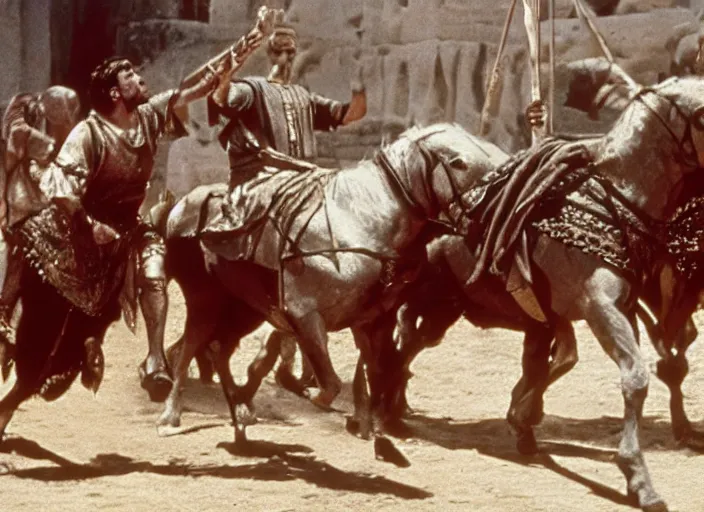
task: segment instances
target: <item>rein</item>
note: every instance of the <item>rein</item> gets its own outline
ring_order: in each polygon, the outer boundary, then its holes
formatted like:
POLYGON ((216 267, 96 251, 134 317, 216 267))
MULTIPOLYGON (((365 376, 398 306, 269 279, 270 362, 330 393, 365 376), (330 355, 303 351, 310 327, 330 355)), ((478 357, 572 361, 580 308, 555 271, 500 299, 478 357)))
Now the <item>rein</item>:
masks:
MULTIPOLYGON (((380 149, 374 157, 374 161, 384 172, 388 178, 396 194, 409 208, 414 216, 421 218, 432 224, 438 225, 444 230, 453 233, 458 233, 458 228, 450 223, 442 220, 430 217, 427 212, 425 207, 417 201, 399 176, 395 168, 384 151, 380 149)), ((468 213, 461 198, 462 194, 447 162, 438 155, 431 152, 422 142, 422 140, 442 130, 435 130, 416 139, 408 138, 411 143, 416 147, 423 158, 426 171, 428 175, 439 165, 444 171, 453 194, 447 205, 456 204, 462 205, 463 213, 468 213), (434 158, 440 162, 435 165, 434 158)), ((436 195, 433 193, 429 178, 427 175, 423 182, 425 191, 432 208, 443 212, 450 219, 449 210, 440 208, 436 195)))

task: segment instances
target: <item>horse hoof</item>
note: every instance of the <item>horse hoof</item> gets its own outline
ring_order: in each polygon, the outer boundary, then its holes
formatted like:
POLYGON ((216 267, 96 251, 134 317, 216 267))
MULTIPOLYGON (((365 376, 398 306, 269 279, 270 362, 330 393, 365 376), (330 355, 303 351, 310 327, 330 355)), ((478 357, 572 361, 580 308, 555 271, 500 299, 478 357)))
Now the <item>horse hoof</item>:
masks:
POLYGON ((235 410, 235 414, 236 424, 244 427, 254 425, 258 422, 257 418, 253 410, 249 405, 244 403, 236 404, 235 410))
POLYGON ((407 439, 413 436, 413 432, 406 422, 399 418, 394 418, 393 420, 389 420, 385 421, 383 426, 384 432, 394 437, 401 439, 407 439))
POLYGON ((663 501, 657 503, 648 505, 642 507, 642 511, 645 512, 668 512, 669 510, 667 506, 663 501))
POLYGON ((360 432, 361 427, 360 426, 360 421, 353 417, 347 417, 345 427, 348 432, 349 433, 354 436, 358 436, 360 432))
POLYGON ((410 467, 410 462, 400 450, 395 446, 391 440, 385 437, 380 436, 375 438, 374 443, 375 459, 391 463, 399 467, 410 467))
POLYGON ((532 431, 521 434, 519 434, 516 445, 518 452, 523 455, 533 455, 537 454, 539 450, 537 444, 534 434, 532 431))
POLYGON ((333 399, 328 396, 324 393, 318 388, 306 388, 303 393, 305 397, 309 399, 313 404, 322 409, 329 412, 333 410, 331 404, 333 399))
POLYGON ((172 437, 183 433, 184 429, 179 426, 175 426, 167 424, 157 425, 157 435, 163 438, 168 437, 172 437))
POLYGON ((171 378, 165 370, 160 369, 152 373, 144 375, 141 381, 141 387, 146 390, 151 401, 159 403, 164 402, 172 390, 173 382, 171 378))

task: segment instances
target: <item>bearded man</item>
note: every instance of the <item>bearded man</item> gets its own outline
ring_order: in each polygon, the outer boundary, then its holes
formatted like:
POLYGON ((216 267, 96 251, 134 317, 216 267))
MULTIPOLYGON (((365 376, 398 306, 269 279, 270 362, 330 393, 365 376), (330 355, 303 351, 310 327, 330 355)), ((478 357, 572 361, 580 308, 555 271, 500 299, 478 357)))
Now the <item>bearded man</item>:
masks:
POLYGON ((17 227, 17 242, 24 254, 19 293, 23 306, 16 333, 16 384, 3 401, 0 410, 0 435, 18 404, 36 392, 49 400, 61 395, 81 372, 84 386, 95 391, 102 380, 103 362, 100 346, 109 325, 119 317, 121 306, 128 319, 133 321, 137 300, 141 307, 150 341, 142 384, 154 400, 161 400, 171 389, 171 381, 163 351, 163 340, 167 303, 163 240, 139 214, 152 173, 157 145, 160 137, 185 135, 183 122, 187 116, 187 104, 209 93, 226 71, 224 64, 186 90, 170 90, 150 97, 145 83, 128 59, 112 58, 101 63, 91 75, 90 96, 93 109, 70 133, 56 158, 41 176, 40 187, 49 205, 17 227))

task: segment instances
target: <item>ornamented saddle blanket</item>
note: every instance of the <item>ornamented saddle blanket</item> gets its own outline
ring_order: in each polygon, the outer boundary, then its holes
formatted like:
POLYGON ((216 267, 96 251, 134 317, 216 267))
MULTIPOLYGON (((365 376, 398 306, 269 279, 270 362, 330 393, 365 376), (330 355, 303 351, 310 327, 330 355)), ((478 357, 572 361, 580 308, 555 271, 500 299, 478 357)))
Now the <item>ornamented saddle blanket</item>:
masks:
MULTIPOLYGON (((93 241, 91 228, 86 222, 71 216, 61 208, 52 205, 26 220, 17 231, 17 240, 26 260, 42 278, 54 287, 69 301, 87 314, 93 316, 100 314, 111 299, 116 299, 122 287, 130 258, 130 246, 135 233, 131 233, 114 242, 100 246, 93 241)), ((143 229, 139 226, 135 231, 143 229)))
POLYGON ((202 243, 215 253, 232 260, 252 258, 267 225, 271 224, 287 249, 294 250, 313 215, 325 205, 325 186, 337 171, 320 168, 315 168, 293 171, 267 167, 252 179, 234 187, 222 201, 222 214, 210 219, 200 233, 202 243))

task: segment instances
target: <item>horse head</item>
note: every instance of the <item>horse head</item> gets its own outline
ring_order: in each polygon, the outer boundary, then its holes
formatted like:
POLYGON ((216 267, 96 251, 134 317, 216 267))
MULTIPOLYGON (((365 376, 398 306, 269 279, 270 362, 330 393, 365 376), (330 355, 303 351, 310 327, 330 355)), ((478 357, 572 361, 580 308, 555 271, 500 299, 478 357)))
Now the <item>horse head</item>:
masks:
MULTIPOLYGON (((704 169, 704 78, 697 76, 668 79, 652 89, 656 95, 666 99, 671 105, 668 109, 669 118, 660 119, 667 129, 673 140, 677 141, 675 158, 684 168, 684 172, 704 169)), ((704 174, 700 177, 704 182, 704 174)))
POLYGON ((458 124, 439 123, 423 128, 412 128, 402 133, 397 141, 383 149, 379 154, 377 160, 398 185, 402 195, 417 212, 430 219, 435 219, 440 215, 447 212, 450 205, 458 202, 459 197, 488 173, 494 170, 507 159, 508 155, 492 143, 472 135, 458 124))

